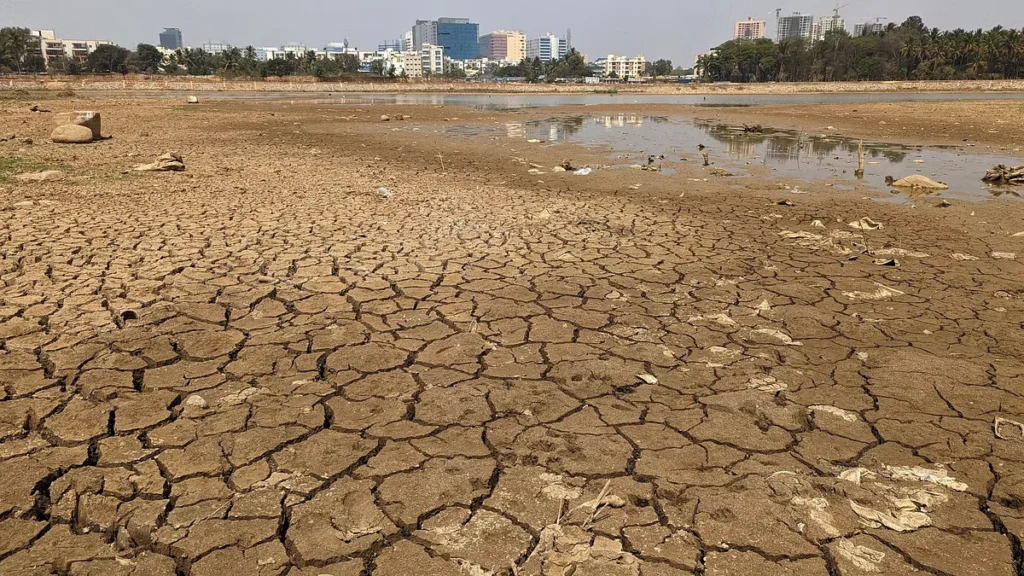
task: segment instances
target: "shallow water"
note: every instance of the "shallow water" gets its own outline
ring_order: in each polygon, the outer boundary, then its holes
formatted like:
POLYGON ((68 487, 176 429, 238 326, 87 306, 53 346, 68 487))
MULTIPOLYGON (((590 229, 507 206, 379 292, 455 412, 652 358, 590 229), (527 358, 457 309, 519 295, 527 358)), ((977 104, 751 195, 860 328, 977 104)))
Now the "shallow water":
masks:
MULTIPOLYGON (((714 164, 737 175, 746 175, 751 167, 761 166, 772 170, 774 177, 798 186, 808 182, 824 180, 840 189, 858 183, 855 174, 859 141, 835 135, 766 129, 764 133, 750 134, 737 127, 714 122, 672 117, 622 114, 618 115, 572 115, 534 121, 504 123, 493 126, 450 126, 445 132, 469 136, 505 137, 520 140, 539 140, 538 145, 555 145, 567 142, 584 146, 607 148, 613 162, 629 164, 642 161, 649 155, 666 155, 666 161, 702 162, 700 145, 704 146, 714 164)), ((865 176, 860 182, 881 191, 894 192, 885 183, 885 176, 903 177, 918 173, 949 185, 951 189, 929 195, 934 197, 979 200, 1000 196, 1018 197, 1024 193, 1024 187, 1001 187, 985 185, 980 178, 995 164, 1019 165, 1021 159, 1007 156, 968 154, 960 147, 911 146, 865 141, 865 176)), ((899 200, 916 195, 905 191, 896 195, 899 200)))
MULTIPOLYGON (((818 94, 790 94, 758 95, 754 94, 696 95, 599 94, 591 93, 569 94, 483 94, 427 93, 328 93, 286 92, 214 92, 201 94, 200 99, 259 100, 289 100, 318 105, 419 105, 462 106, 488 111, 543 107, 566 106, 670 104, 726 107, 766 105, 893 102, 936 101, 1024 100, 1024 92, 987 93, 915 93, 911 92, 818 94)), ((190 93, 173 91, 159 92, 137 92, 82 91, 92 97, 122 97, 184 100, 190 93)))

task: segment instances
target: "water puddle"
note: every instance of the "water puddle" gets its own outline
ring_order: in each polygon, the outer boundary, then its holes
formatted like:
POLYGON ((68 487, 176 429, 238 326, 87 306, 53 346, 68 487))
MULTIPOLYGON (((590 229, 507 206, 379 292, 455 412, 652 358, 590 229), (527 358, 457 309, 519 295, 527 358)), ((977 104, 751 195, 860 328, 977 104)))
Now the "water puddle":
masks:
MULTIPOLYGON (((835 135, 767 129, 762 133, 745 133, 742 128, 709 121, 660 116, 620 114, 616 115, 572 115, 532 121, 503 123, 492 126, 450 126, 445 133, 467 136, 504 137, 546 146, 570 143, 607 150, 612 160, 634 162, 649 155, 666 155, 666 161, 700 162, 702 145, 716 166, 739 176, 747 175, 757 167, 768 168, 774 178, 801 183, 826 180, 836 189, 852 189, 857 182, 887 193, 894 191, 885 183, 886 175, 899 178, 919 173, 951 186, 949 190, 929 194, 935 197, 977 201, 1002 196, 1019 198, 1024 192, 1024 187, 992 186, 980 181, 986 171, 997 164, 1019 165, 1020 158, 971 154, 959 147, 913 146, 864 141, 866 172, 862 181, 855 178, 859 141, 835 135)), ((904 191, 894 195, 894 200, 905 200, 916 195, 904 191)))

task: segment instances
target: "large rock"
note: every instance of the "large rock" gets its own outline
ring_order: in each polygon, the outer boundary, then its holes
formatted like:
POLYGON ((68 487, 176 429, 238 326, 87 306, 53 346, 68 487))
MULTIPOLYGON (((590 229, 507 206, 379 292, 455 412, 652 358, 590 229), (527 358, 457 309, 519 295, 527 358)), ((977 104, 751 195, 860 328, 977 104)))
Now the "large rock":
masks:
POLYGON ((54 170, 48 170, 46 171, 31 173, 16 174, 15 179, 24 182, 42 182, 62 180, 65 176, 62 171, 54 170))
POLYGON ((922 175, 912 175, 898 180, 891 184, 893 187, 902 188, 909 188, 929 190, 945 190, 950 187, 943 183, 934 181, 927 177, 922 175))
POLYGON ((89 127, 73 124, 66 124, 57 127, 51 135, 51 141, 55 143, 68 144, 78 144, 89 143, 94 140, 94 136, 93 132, 89 127))
POLYGON ((84 126, 90 129, 94 140, 101 139, 101 113, 93 111, 77 111, 58 115, 56 121, 58 125, 65 125, 69 124, 74 125, 84 126))

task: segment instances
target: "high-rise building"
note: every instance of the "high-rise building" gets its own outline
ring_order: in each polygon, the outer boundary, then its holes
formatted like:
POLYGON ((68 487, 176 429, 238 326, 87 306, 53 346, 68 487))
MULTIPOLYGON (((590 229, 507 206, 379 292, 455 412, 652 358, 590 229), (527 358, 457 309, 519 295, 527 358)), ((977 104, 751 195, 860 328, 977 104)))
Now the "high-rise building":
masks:
POLYGON ((882 34, 885 30, 885 25, 879 21, 874 22, 868 22, 855 24, 853 36, 856 37, 872 34, 882 34))
POLYGON ((837 14, 833 15, 819 17, 818 21, 816 24, 816 32, 814 35, 814 39, 818 41, 824 40, 825 37, 829 32, 842 30, 845 31, 846 27, 845 20, 837 14))
POLYGON ((765 38, 766 21, 754 20, 748 17, 747 21, 736 21, 734 29, 734 39, 743 39, 750 40, 765 38))
POLYGON ((541 61, 551 61, 560 59, 566 56, 569 48, 567 39, 558 37, 550 33, 537 38, 528 39, 526 46, 526 57, 531 60, 539 57, 541 61))
POLYGON ((479 57, 479 24, 471 23, 468 19, 454 18, 438 18, 437 26, 438 45, 444 47, 444 54, 453 60, 470 60, 479 57))
POLYGON ((429 20, 417 20, 412 29, 412 49, 416 51, 421 50, 424 44, 434 45, 438 45, 438 22, 429 20))
POLYGON ((809 39, 812 37, 813 17, 810 15, 798 13, 788 16, 780 16, 778 22, 777 41, 799 38, 809 39))
POLYGON ((403 39, 403 51, 409 52, 413 50, 413 34, 412 30, 405 32, 403 39))
POLYGON ((446 56, 454 60, 465 60, 477 58, 479 54, 479 25, 462 18, 440 18, 436 20, 417 20, 412 29, 412 50, 422 50, 425 45, 440 46, 444 48, 446 56))
POLYGON ((480 37, 479 44, 480 56, 495 60, 501 60, 518 63, 526 57, 526 37, 524 33, 519 31, 513 31, 499 30, 480 37))
POLYGON ((159 35, 160 42, 159 47, 170 50, 176 50, 184 47, 184 45, 181 31, 177 28, 165 28, 163 32, 159 35))

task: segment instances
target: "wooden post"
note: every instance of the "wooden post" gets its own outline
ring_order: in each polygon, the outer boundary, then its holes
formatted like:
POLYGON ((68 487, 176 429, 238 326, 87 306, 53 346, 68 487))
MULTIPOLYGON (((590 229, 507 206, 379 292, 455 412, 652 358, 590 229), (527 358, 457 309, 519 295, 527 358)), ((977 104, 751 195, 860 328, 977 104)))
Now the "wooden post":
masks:
POLYGON ((864 153, 863 140, 859 141, 858 154, 858 168, 854 175, 859 179, 864 179, 865 168, 864 153))

